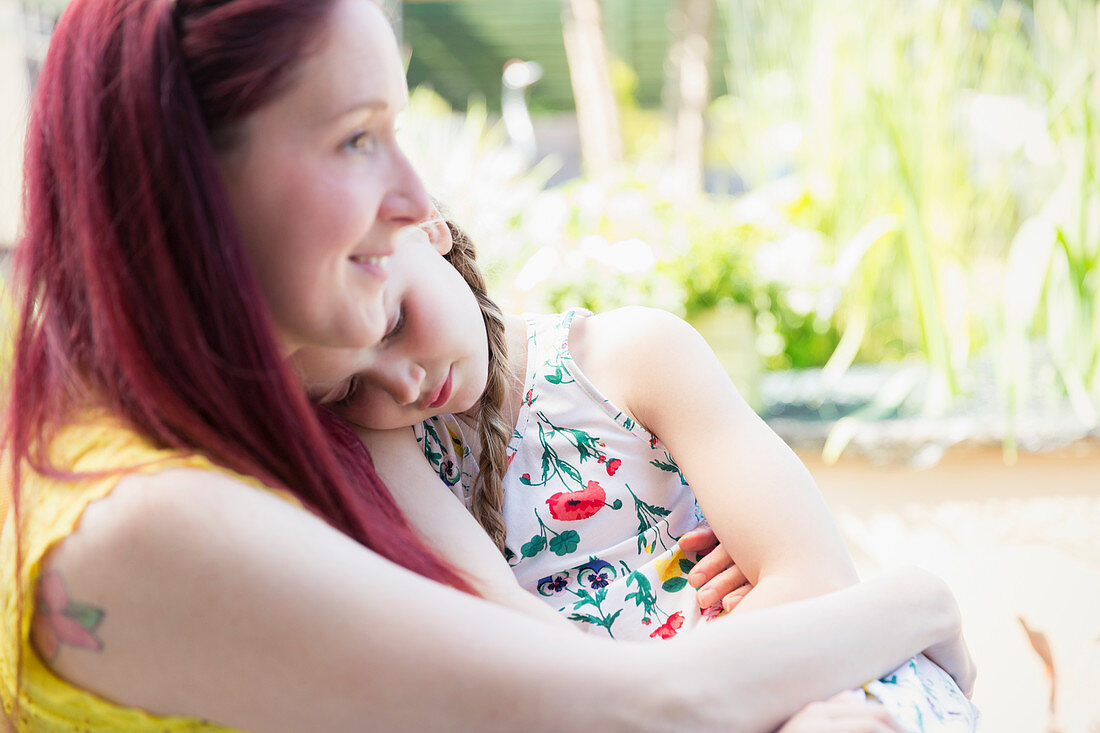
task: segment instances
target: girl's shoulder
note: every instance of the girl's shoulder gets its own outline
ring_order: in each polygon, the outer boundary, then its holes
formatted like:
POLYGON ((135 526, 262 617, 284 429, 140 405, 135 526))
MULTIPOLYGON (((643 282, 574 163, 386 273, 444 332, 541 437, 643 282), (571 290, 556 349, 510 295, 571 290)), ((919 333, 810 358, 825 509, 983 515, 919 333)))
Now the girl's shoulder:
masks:
POLYGON ((699 336, 691 326, 673 314, 659 309, 639 306, 629 306, 606 312, 574 318, 570 327, 568 340, 570 353, 576 365, 601 395, 643 425, 644 400, 652 387, 653 367, 690 351, 686 346, 699 336))
POLYGON ((678 352, 690 341, 698 336, 694 328, 675 315, 663 310, 640 306, 628 306, 574 320, 569 333, 569 345, 572 356, 594 382, 600 374, 603 379, 617 382, 629 378, 637 366, 643 366, 657 356, 678 352))

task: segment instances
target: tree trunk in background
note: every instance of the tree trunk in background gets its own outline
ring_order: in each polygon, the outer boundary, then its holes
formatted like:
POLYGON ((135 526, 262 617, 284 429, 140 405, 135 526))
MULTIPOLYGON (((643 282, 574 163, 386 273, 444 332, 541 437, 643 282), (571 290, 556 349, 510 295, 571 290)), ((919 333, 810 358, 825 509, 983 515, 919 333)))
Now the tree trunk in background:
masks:
MULTIPOLYGON (((0 176, 0 254, 14 245, 21 219, 23 151, 26 119, 29 107, 28 51, 25 43, 24 15, 20 4, 12 0, 0 0, 0 176)), ((45 48, 45 38, 41 46, 45 48)), ((0 287, 4 283, 0 277, 0 287)))
POLYGON ((669 174, 666 180, 672 195, 681 200, 691 200, 704 190, 703 159, 705 135, 705 112, 710 100, 710 78, 709 65, 711 53, 710 38, 716 10, 715 0, 675 0, 670 10, 668 24, 672 37, 666 62, 666 76, 664 94, 667 122, 665 136, 669 174))
POLYGON ((608 55, 603 34, 599 0, 563 0, 562 18, 564 42, 576 108, 584 168, 591 177, 607 181, 622 163, 623 149, 617 108, 611 84, 608 55))

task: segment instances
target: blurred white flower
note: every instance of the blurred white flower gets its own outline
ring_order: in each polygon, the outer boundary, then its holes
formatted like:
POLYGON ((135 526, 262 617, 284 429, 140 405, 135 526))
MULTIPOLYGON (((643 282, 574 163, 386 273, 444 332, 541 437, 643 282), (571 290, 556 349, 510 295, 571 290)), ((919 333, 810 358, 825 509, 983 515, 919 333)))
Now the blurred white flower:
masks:
POLYGON ((795 229, 783 238, 761 245, 754 258, 754 267, 758 276, 765 281, 785 286, 807 285, 822 281, 820 257, 824 247, 823 237, 819 232, 803 229, 795 229))
POLYGON ((538 285, 548 279, 561 262, 561 255, 558 250, 552 247, 541 247, 530 257, 517 274, 514 280, 514 287, 521 292, 527 292, 532 290, 538 285))

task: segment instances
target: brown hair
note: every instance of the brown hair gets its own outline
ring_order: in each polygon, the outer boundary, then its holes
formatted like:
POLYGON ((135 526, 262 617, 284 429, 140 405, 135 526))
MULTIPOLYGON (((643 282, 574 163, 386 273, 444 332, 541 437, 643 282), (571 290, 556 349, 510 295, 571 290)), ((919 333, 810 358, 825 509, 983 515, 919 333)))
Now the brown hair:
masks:
POLYGON ((489 297, 484 276, 476 262, 476 250, 468 235, 448 217, 447 222, 454 244, 445 257, 463 277, 474 294, 480 307, 487 332, 489 357, 486 387, 478 403, 478 428, 481 451, 478 463, 478 473, 474 483, 472 512, 501 552, 505 551, 505 527, 502 514, 503 488, 502 480, 508 466, 506 449, 512 433, 512 426, 505 420, 502 409, 510 376, 503 314, 498 305, 489 297))

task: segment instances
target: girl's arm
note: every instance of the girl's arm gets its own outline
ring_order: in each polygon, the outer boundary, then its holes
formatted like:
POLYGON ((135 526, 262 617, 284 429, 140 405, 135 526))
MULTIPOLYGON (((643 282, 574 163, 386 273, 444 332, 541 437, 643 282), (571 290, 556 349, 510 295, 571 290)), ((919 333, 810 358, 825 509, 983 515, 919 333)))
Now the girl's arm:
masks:
POLYGON ((88 506, 78 530, 48 554, 42 571, 62 580, 69 599, 101 610, 97 650, 63 644, 48 663, 62 677, 107 699, 159 713, 201 718, 250 731, 409 730, 425 731, 596 730, 605 731, 770 730, 806 703, 880 674, 930 644, 952 644, 959 631, 958 611, 944 585, 922 571, 901 572, 807 602, 719 619, 676 644, 620 643, 570 632, 431 582, 377 556, 310 514, 262 490, 220 474, 182 469, 124 478, 111 495, 88 506), (793 670, 806 670, 806 684, 791 684, 793 670))
POLYGON ((415 438, 412 427, 388 431, 359 430, 359 435, 371 452, 376 470, 389 487, 396 501, 414 528, 441 556, 462 572, 486 600, 537 617, 575 632, 576 628, 539 599, 522 589, 504 558, 481 527, 457 498, 432 470, 415 438))
POLYGON ((740 612, 813 596, 853 584, 858 580, 851 558, 815 483, 796 456, 742 399, 706 342, 688 324, 666 312, 643 308, 626 308, 582 320, 570 335, 571 346, 576 335, 583 345, 581 369, 614 380, 628 410, 668 446, 721 542, 753 587, 737 607, 740 612))

